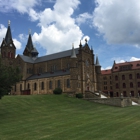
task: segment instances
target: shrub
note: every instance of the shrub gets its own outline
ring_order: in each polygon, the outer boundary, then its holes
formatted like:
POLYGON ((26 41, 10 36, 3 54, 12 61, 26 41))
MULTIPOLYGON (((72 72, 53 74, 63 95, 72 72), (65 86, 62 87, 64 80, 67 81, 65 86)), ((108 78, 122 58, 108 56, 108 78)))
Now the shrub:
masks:
POLYGON ((61 88, 57 88, 53 90, 53 93, 59 95, 57 94, 62 94, 62 89, 61 88))
POLYGON ((83 94, 82 93, 78 93, 77 95, 76 93, 76 98, 83 98, 83 94))

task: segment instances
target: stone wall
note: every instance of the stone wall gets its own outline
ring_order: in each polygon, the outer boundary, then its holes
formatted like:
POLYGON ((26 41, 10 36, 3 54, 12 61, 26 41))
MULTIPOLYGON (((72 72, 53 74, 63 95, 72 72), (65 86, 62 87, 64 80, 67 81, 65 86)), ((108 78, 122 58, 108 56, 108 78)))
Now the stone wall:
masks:
POLYGON ((121 107, 132 106, 132 102, 131 98, 94 98, 96 99, 93 98, 91 99, 86 99, 86 100, 99 103, 104 104, 115 106, 121 107))

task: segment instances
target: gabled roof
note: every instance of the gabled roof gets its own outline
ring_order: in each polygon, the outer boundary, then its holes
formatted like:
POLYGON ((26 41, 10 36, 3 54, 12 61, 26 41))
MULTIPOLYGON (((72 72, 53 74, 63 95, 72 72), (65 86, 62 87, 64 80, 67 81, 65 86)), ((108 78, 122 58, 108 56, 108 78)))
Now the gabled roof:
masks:
POLYGON ((134 61, 121 63, 116 64, 116 62, 114 65, 112 71, 113 69, 113 73, 114 72, 120 71, 120 68, 124 66, 128 66, 131 68, 127 70, 129 70, 134 69, 132 70, 136 69, 140 69, 140 60, 137 61, 134 61))
MULTIPOLYGON (((39 57, 35 60, 34 60, 30 57, 23 55, 19 55, 22 59, 24 62, 33 63, 37 63, 46 61, 51 60, 52 60, 64 57, 68 57, 69 56, 70 58, 71 54, 71 50, 72 49, 68 50, 65 51, 52 54, 43 56, 41 57, 39 57)), ((79 48, 76 48, 75 51, 76 54, 80 53, 79 52, 79 50, 78 52, 79 48)))
POLYGON ((106 69, 108 70, 102 70, 101 73, 103 75, 107 75, 111 74, 111 69, 106 69))
POLYGON ((27 80, 39 79, 44 78, 54 77, 59 76, 69 75, 70 73, 70 71, 68 70, 61 70, 53 72, 48 72, 40 74, 36 74, 31 76, 26 79, 27 80))

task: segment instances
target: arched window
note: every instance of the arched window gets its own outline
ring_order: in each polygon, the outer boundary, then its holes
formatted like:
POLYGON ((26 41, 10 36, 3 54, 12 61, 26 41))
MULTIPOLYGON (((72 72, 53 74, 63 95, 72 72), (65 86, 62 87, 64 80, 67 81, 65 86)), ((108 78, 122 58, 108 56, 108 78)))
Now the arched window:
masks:
POLYGON ((122 75, 122 80, 125 80, 125 75, 122 75))
POLYGON ((133 88, 133 84, 134 83, 130 82, 130 88, 133 88))
POLYGON ((49 81, 49 89, 52 89, 52 81, 49 81))
POLYGON ((116 88, 119 88, 119 86, 117 82, 116 84, 116 88))
POLYGON ((27 89, 30 89, 30 84, 28 82, 27 89))
POLYGON ((67 88, 70 88, 70 79, 67 79, 67 88))
POLYGON ((138 82, 138 87, 140 87, 140 82, 138 82))
POLYGON ((123 88, 126 88, 126 84, 124 82, 123 84, 123 88))
POLYGON ((34 90, 37 90, 37 85, 38 84, 34 83, 34 90))
POLYGON ((44 90, 44 82, 42 82, 41 85, 41 89, 44 90))
POLYGON ((137 75, 137 79, 140 79, 140 74, 138 72, 137 75))
POLYGON ((129 79, 132 79, 132 74, 129 74, 129 79))
POLYGON ((118 80, 118 76, 116 74, 115 78, 116 82, 118 80))
POLYGON ((57 81, 58 88, 60 88, 60 80, 57 81))

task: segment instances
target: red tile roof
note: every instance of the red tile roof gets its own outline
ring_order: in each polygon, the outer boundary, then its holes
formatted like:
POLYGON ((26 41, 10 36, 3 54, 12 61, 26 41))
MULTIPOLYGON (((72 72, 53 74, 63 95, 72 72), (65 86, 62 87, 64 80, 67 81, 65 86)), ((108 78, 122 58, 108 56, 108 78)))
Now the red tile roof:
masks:
POLYGON ((101 73, 102 74, 104 75, 111 74, 111 69, 106 69, 108 70, 102 70, 101 73))
MULTIPOLYGON (((124 63, 118 63, 118 64, 116 64, 113 66, 113 68, 112 68, 113 72, 120 71, 121 70, 120 67, 122 67, 122 66, 129 66, 130 67, 130 69, 128 69, 128 70, 131 70, 131 69, 134 70, 134 69, 140 69, 140 60, 137 61, 125 62, 124 63)), ((126 69, 127 70, 127 69, 126 69)))

